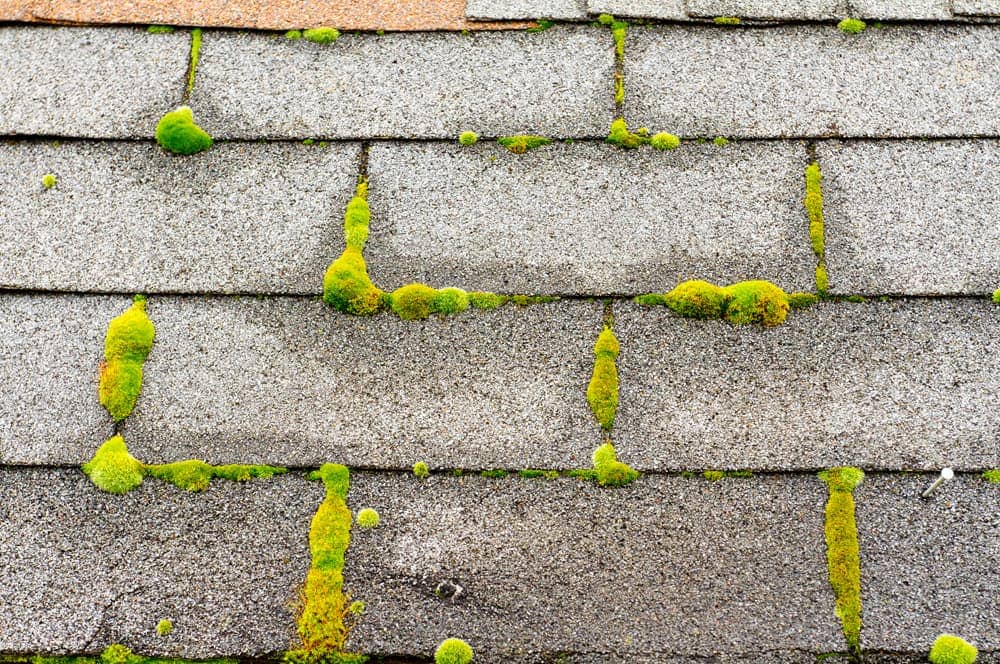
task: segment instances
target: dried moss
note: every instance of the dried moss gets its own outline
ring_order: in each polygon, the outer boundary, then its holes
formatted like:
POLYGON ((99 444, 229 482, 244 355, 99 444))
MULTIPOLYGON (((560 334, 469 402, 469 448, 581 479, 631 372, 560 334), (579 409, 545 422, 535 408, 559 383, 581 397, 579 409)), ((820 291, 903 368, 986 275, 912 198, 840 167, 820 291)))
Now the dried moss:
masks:
POLYGON ((859 544, 855 518, 855 506, 852 491, 863 481, 864 473, 856 468, 844 467, 818 473, 820 478, 829 487, 829 496, 825 511, 825 533, 830 583, 835 597, 835 611, 842 624, 842 629, 849 647, 853 653, 859 653, 861 622, 861 588, 859 544))

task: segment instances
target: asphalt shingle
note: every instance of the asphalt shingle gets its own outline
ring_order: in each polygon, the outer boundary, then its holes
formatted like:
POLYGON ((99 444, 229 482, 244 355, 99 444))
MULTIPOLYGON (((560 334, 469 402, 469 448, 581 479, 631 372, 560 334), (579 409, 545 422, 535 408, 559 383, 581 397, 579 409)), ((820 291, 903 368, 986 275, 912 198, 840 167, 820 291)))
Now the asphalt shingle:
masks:
POLYGON ((465 15, 472 20, 484 20, 534 19, 540 18, 570 20, 586 19, 587 15, 583 5, 586 0, 467 0, 465 15))
POLYGON ((724 16, 763 19, 787 19, 820 20, 843 16, 844 0, 687 0, 688 10, 692 16, 709 17, 724 16))
POLYGON ((872 19, 905 20, 945 20, 953 18, 950 0, 852 0, 850 4, 852 16, 872 19))
POLYGON ((683 319, 664 308, 644 308, 628 303, 616 307, 615 329, 620 342, 621 403, 613 436, 624 459, 635 467, 674 470, 694 468, 811 469, 843 465, 885 469, 930 469, 950 465, 967 470, 1000 467, 1000 450, 996 443, 1000 415, 994 405, 1000 366, 1000 308, 987 301, 897 301, 865 304, 823 304, 790 313, 784 326, 768 329, 755 326, 735 327, 726 322, 683 319))
POLYGON ((1000 286, 1000 226, 996 223, 1000 213, 1000 141, 979 139, 968 141, 906 141, 820 142, 816 148, 823 175, 826 257, 831 292, 872 294, 895 293, 928 295, 947 294, 990 294, 1000 286))
POLYGON ((353 533, 345 568, 345 585, 352 597, 366 602, 366 615, 351 632, 347 645, 374 653, 429 656, 444 637, 460 636, 474 646, 477 662, 550 661, 563 651, 603 654, 598 661, 670 661, 668 656, 754 653, 766 648, 824 652, 844 648, 827 579, 822 519, 826 488, 812 477, 772 477, 709 482, 700 478, 646 477, 622 489, 604 489, 577 479, 540 480, 432 477, 424 482, 411 477, 354 473, 349 498, 351 505, 377 508, 383 520, 375 531, 353 533), (463 588, 456 597, 436 597, 435 588, 445 580, 463 588))
POLYGON ((1000 1, 996 0, 953 0, 953 9, 956 14, 983 16, 1000 16, 1000 1))
POLYGON ((630 29, 626 49, 626 114, 629 124, 691 136, 769 137, 808 136, 899 137, 996 135, 1000 130, 1000 51, 996 48, 1000 27, 988 25, 892 26, 848 36, 831 25, 731 29, 670 26, 630 29))
POLYGON ((353 466, 409 468, 420 459, 435 467, 589 467, 591 454, 601 441, 584 395, 593 365, 592 346, 602 324, 601 303, 559 303, 518 308, 510 305, 494 311, 472 310, 445 320, 406 322, 389 313, 373 318, 353 318, 313 299, 161 298, 149 300, 148 313, 157 328, 156 343, 146 363, 142 396, 123 429, 132 453, 147 462, 203 457, 214 463, 269 463, 302 466, 334 459, 353 466))
POLYGON ((201 155, 173 157, 150 143, 63 143, 57 148, 45 143, 31 141, 0 145, 0 198, 8 202, 0 210, 0 287, 121 292, 225 292, 320 293, 324 270, 343 248, 343 212, 356 180, 359 145, 339 143, 322 148, 297 144, 230 143, 218 145, 201 155), (58 184, 48 191, 41 187, 42 174, 55 173, 58 184))
POLYGON ((514 156, 500 146, 482 143, 470 148, 453 145, 376 143, 369 152, 370 197, 373 217, 366 255, 374 281, 387 289, 415 281, 512 293, 569 294, 631 294, 667 290, 683 279, 698 278, 732 281, 765 277, 790 290, 813 290, 815 258, 809 245, 806 216, 802 206, 803 172, 807 159, 804 143, 734 143, 724 147, 687 143, 675 151, 661 152, 647 147, 634 152, 598 143, 555 144, 514 156))
POLYGON ((587 9, 590 14, 608 13, 618 17, 635 17, 681 20, 688 18, 684 0, 588 0, 587 9))
POLYGON ((609 32, 590 27, 557 27, 538 34, 515 32, 462 34, 444 33, 343 35, 334 45, 322 46, 305 41, 221 32, 206 32, 191 104, 206 130, 218 137, 387 137, 454 138, 467 129, 488 136, 529 133, 557 136, 604 135, 614 112, 612 81, 614 52, 609 32))
POLYGON ((135 28, 4 27, 0 28, 0 111, 0 135, 44 135, 107 138, 152 137, 160 117, 180 103, 189 58, 190 36, 187 32, 153 35, 135 28))
POLYGON ((295 626, 290 606, 309 566, 308 532, 311 518, 322 498, 322 486, 293 475, 239 484, 217 481, 203 493, 190 493, 153 479, 123 497, 100 492, 79 469, 2 469, 0 473, 0 556, 4 560, 0 597, 3 614, 0 647, 4 652, 97 653, 111 643, 123 643, 143 653, 196 658, 226 655, 265 655, 294 646, 295 626), (172 620, 174 628, 168 637, 157 636, 156 625, 162 619, 172 620))

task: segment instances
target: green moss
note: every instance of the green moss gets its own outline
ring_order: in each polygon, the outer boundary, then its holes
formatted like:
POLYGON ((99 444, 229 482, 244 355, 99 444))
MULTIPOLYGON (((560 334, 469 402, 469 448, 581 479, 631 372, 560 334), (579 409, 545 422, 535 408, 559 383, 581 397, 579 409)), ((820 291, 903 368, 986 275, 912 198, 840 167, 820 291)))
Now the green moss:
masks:
POLYGON ((726 137, 722 136, 718 136, 713 139, 713 144, 719 147, 723 147, 727 146, 730 142, 726 137))
POLYGON ((390 307, 399 317, 405 320, 418 320, 428 318, 433 311, 437 290, 422 283, 414 283, 400 287, 390 295, 390 307))
POLYGON ((624 118, 618 118, 613 120, 610 127, 609 134, 606 138, 605 142, 629 149, 635 149, 647 142, 649 139, 628 130, 626 122, 624 118))
POLYGON ((681 143, 680 138, 670 133, 661 132, 655 134, 649 139, 649 143, 654 149, 661 150, 673 150, 679 147, 681 143))
POLYGON ((480 472, 480 476, 486 478, 500 479, 505 478, 509 476, 509 472, 507 470, 499 469, 488 469, 480 472))
POLYGON ((809 233, 814 253, 821 260, 825 254, 823 199, 821 185, 822 175, 818 162, 813 162, 807 166, 805 173, 806 183, 806 192, 804 203, 809 219, 809 233))
POLYGON ((815 294, 800 292, 787 293, 787 296, 790 309, 800 309, 807 308, 817 303, 819 299, 815 294))
POLYGON ((615 93, 615 102, 618 106, 624 104, 625 97, 624 80, 624 76, 619 72, 614 73, 615 93))
POLYGON ((255 479, 264 479, 287 472, 286 468, 263 465, 230 464, 214 466, 198 459, 192 459, 165 464, 151 464, 145 465, 146 472, 149 476, 166 481, 182 489, 195 492, 205 490, 214 478, 243 482, 255 479))
POLYGON ((843 32, 849 34, 857 34, 863 32, 867 27, 865 22, 859 19, 849 18, 845 18, 839 22, 837 27, 843 32))
POLYGON ((98 393, 100 401, 115 421, 121 421, 131 413, 141 390, 143 375, 142 367, 152 347, 155 334, 154 326, 146 314, 146 298, 137 294, 128 310, 110 322, 105 339, 105 357, 100 367, 98 393))
POLYGON ((212 138, 194 122, 192 110, 188 106, 183 106, 165 114, 158 123, 156 130, 156 140, 163 149, 176 154, 187 155, 195 154, 211 147, 213 143, 212 138))
POLYGON ((595 450, 593 458, 595 478, 600 486, 625 486, 638 478, 639 473, 624 463, 617 460, 616 451, 611 443, 605 443, 595 450))
MULTIPOLYGON (((359 251, 363 251, 369 234, 370 214, 370 209, 364 195, 355 195, 346 207, 344 225, 346 245, 359 251)), ((359 190, 366 191, 366 184, 359 185, 359 190)))
POLYGON ((473 651, 469 644, 462 640, 454 638, 450 638, 443 641, 436 650, 434 656, 435 664, 470 664, 473 659, 473 651))
POLYGON ((713 18, 713 22, 717 25, 737 25, 741 24, 741 17, 731 17, 719 16, 713 18))
POLYGON ((53 188, 56 184, 57 180, 54 174, 49 173, 42 176, 42 184, 45 189, 49 189, 53 188))
POLYGON ((371 315, 380 311, 384 303, 385 293, 373 285, 369 277, 366 264, 360 251, 348 246, 339 258, 331 264, 324 276, 324 301, 339 311, 355 315, 371 315))
POLYGON ((603 14, 598 15, 597 20, 598 24, 606 26, 611 26, 615 21, 614 16, 603 12, 603 14))
POLYGON ((285 33, 285 38, 291 40, 298 40, 302 38, 302 30, 290 30, 285 33))
POLYGON ((559 472, 554 470, 528 469, 519 470, 519 476, 526 479, 557 479, 559 476, 559 472))
POLYGON ((152 34, 167 34, 175 32, 175 28, 171 26, 161 25, 150 25, 147 29, 147 33, 152 34))
POLYGON ((559 300, 559 296, 537 296, 513 295, 511 296, 505 296, 507 301, 517 306, 528 306, 538 304, 545 304, 555 302, 559 300))
POLYGON ((828 289, 828 277, 825 265, 822 261, 816 268, 815 273, 815 278, 817 291, 820 296, 825 296, 828 289))
POLYGON ((458 313, 465 310, 469 305, 469 296, 464 290, 450 287, 437 290, 434 298, 433 307, 435 312, 447 315, 458 313))
POLYGON ((192 38, 191 43, 189 68, 188 72, 187 91, 188 96, 193 91, 195 83, 197 69, 200 56, 200 50, 202 43, 202 30, 196 27, 191 34, 192 38))
POLYGON ((420 479, 424 479, 428 477, 430 473, 428 466, 425 462, 416 462, 413 467, 413 472, 416 477, 420 479))
POLYGON ((542 19, 537 21, 537 25, 527 28, 525 32, 532 33, 538 33, 543 32, 547 30, 555 25, 554 21, 550 20, 546 20, 542 19))
POLYGON ((349 605, 348 610, 352 615, 359 616, 364 614, 366 607, 365 602, 361 601, 354 601, 349 605))
POLYGON ((719 481, 725 478, 747 478, 752 477, 752 472, 746 470, 736 471, 706 470, 702 472, 702 477, 707 480, 712 482, 719 481))
POLYGON ((506 303, 507 298, 503 296, 487 292, 480 292, 469 292, 468 295, 470 305, 478 309, 482 309, 489 310, 496 309, 506 303))
POLYGON ((787 296, 783 290, 767 281, 755 280, 733 284, 725 289, 728 300, 724 315, 727 320, 736 325, 758 323, 766 326, 774 326, 782 324, 785 320, 790 307, 787 296))
POLYGON ((448 474, 454 477, 462 477, 463 475, 463 470, 460 468, 453 468, 448 474))
POLYGON ((621 21, 614 21, 611 26, 612 33, 615 45, 616 56, 619 61, 622 61, 624 57, 625 43, 628 23, 621 21))
POLYGON ((1000 469, 993 469, 982 472, 982 477, 988 482, 996 484, 1000 484, 1000 469))
POLYGON ((460 134, 459 139, 459 143, 464 146, 470 146, 475 144, 478 140, 478 136, 475 132, 471 131, 465 131, 460 134))
POLYGON ((545 137, 534 135, 516 135, 497 138, 498 143, 514 154, 523 154, 530 150, 550 144, 552 140, 545 137))
POLYGON ((949 634, 941 634, 935 640, 928 657, 931 664, 973 664, 978 657, 978 649, 960 637, 949 634))
POLYGON ((992 296, 992 300, 994 304, 1000 304, 1000 289, 999 289, 994 292, 992 296))
POLYGON ((82 466, 83 471, 97 487, 104 491, 115 494, 124 494, 141 485, 144 475, 143 464, 131 456, 121 435, 116 435, 101 445, 96 452, 93 458, 82 466))
POLYGON ((852 491, 863 481, 864 473, 857 468, 843 467, 820 472, 818 477, 828 485, 829 496, 825 511, 825 533, 830 584, 835 595, 835 611, 842 624, 843 631, 849 647, 853 653, 859 653, 859 643, 861 627, 861 597, 859 545, 855 517, 855 506, 852 491))
POLYGON ((157 633, 162 636, 166 636, 170 634, 173 629, 173 625, 171 621, 167 619, 164 619, 159 621, 156 627, 157 633))
POLYGON ((316 27, 318 28, 307 29, 302 32, 302 37, 308 41, 318 44, 328 45, 333 43, 339 38, 340 33, 337 29, 330 27, 316 27))
POLYGON ((708 319, 721 318, 728 301, 727 295, 724 289, 703 280, 689 280, 681 283, 669 292, 662 296, 664 304, 679 314, 686 317, 708 319))
POLYGON ((587 390, 587 400, 594 415, 603 430, 610 431, 613 427, 619 400, 618 390, 619 386, 616 362, 619 352, 619 343, 610 327, 606 327, 600 334, 594 347, 595 361, 593 372, 587 390))
POLYGON ((380 516, 376 510, 369 508, 363 508, 357 514, 356 521, 359 527, 367 529, 375 528, 380 523, 380 516))

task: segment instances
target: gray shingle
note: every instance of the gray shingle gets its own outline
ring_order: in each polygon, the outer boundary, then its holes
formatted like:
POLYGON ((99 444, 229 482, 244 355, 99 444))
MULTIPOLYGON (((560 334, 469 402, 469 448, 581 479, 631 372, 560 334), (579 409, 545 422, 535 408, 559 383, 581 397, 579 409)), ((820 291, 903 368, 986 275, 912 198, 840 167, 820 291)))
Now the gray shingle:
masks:
POLYGON ((969 15, 996 16, 1000 16, 1000 1, 996 0, 952 0, 953 4, 953 9, 956 14, 969 15))
POLYGON ((608 13, 620 17, 632 17, 683 20, 688 18, 684 0, 588 0, 587 9, 590 14, 608 13))
POLYGON ((353 534, 345 568, 345 587, 368 607, 365 616, 351 632, 348 643, 375 653, 429 656, 441 639, 458 635, 474 646, 477 662, 544 661, 539 651, 602 653, 601 661, 667 661, 666 654, 726 654, 788 649, 826 652, 844 647, 827 579, 822 519, 825 487, 813 477, 773 477, 715 482, 675 477, 646 477, 623 489, 603 489, 585 481, 464 478, 433 478, 424 482, 406 476, 353 474, 350 504, 377 508, 383 520, 376 530, 353 534), (454 600, 435 597, 434 588, 443 580, 458 582, 465 591, 454 600))
POLYGON ((806 152, 803 143, 734 143, 724 148, 690 143, 668 153, 646 148, 633 152, 597 143, 555 144, 514 156, 496 144, 468 147, 434 144, 376 144, 371 148, 369 162, 372 234, 365 252, 373 279, 386 289, 414 281, 517 293, 626 294, 668 290, 683 279, 700 278, 734 281, 753 278, 769 278, 792 290, 813 290, 815 259, 809 246, 806 217, 801 203, 806 152))
POLYGON ((405 322, 388 313, 375 318, 357 318, 338 313, 320 301, 303 299, 151 298, 147 310, 157 328, 157 339, 146 365, 143 392, 123 431, 134 455, 148 462, 206 456, 212 463, 267 462, 283 465, 310 465, 333 459, 355 466, 410 468, 419 459, 436 466, 476 468, 503 466, 584 467, 601 440, 584 396, 593 363, 592 347, 603 318, 601 303, 562 303, 485 311, 469 311, 443 321, 405 322))
POLYGON ((543 18, 569 20, 588 18, 583 6, 584 0, 467 0, 465 15, 469 18, 475 20, 514 20, 543 18))
POLYGON ((951 10, 951 0, 851 0, 851 15, 856 17, 876 19, 931 20, 947 20, 953 17, 951 10))
POLYGON ((0 383, 4 386, 0 400, 0 462, 7 464, 32 463, 42 460, 51 463, 76 463, 89 457, 100 443, 112 435, 113 423, 99 402, 97 392, 99 363, 103 358, 104 339, 108 322, 129 307, 129 299, 121 297, 37 296, 3 294, 0 298, 0 383))
POLYGON ((792 19, 815 20, 829 19, 844 15, 845 7, 843 0, 687 0, 688 10, 692 16, 710 17, 723 16, 763 19, 792 19))
POLYGON ((294 619, 289 607, 309 567, 308 533, 310 520, 322 498, 322 486, 304 481, 301 476, 287 476, 241 484, 217 481, 203 493, 190 493, 158 481, 149 481, 124 497, 101 492, 78 470, 0 469, 0 542, 0 606, 4 607, 0 646, 4 652, 95 653, 112 643, 124 643, 144 654, 196 658, 226 655, 261 655, 286 649, 294 643, 294 619), (175 628, 168 638, 157 636, 156 625, 160 619, 171 619, 175 628))
POLYGON ((927 469, 950 464, 962 469, 1000 466, 1000 449, 996 445, 1000 416, 994 404, 1000 367, 1000 308, 986 301, 897 301, 865 304, 823 304, 790 313, 784 326, 768 329, 755 326, 735 327, 726 322, 683 319, 664 308, 645 309, 625 304, 616 307, 615 328, 622 346, 620 358, 621 401, 614 434, 621 454, 640 468, 672 469, 705 468, 812 469, 846 464, 887 469, 927 469))
POLYGON ((1000 547, 1000 487, 975 476, 960 476, 940 489, 927 501, 919 497, 935 477, 927 475, 905 477, 871 476, 856 490, 857 516, 862 569, 863 648, 926 652, 940 633, 956 633, 986 651, 1000 651, 1000 602, 996 585, 996 563, 1000 547))
POLYGON ((65 143, 56 148, 35 141, 0 145, 0 197, 10 203, 0 208, 0 287, 130 292, 256 292, 319 293, 325 268, 343 248, 342 216, 357 175, 358 145, 336 144, 323 148, 289 144, 220 144, 204 154, 181 158, 170 156, 151 143, 65 143), (58 175, 56 188, 44 190, 40 179, 47 171, 58 175))
POLYGON ((612 81, 614 52, 609 32, 590 27, 557 27, 536 35, 524 32, 432 33, 342 36, 334 45, 322 46, 306 42, 224 32, 206 32, 192 104, 204 127, 216 137, 423 137, 456 138, 461 131, 471 130, 487 136, 520 133, 535 133, 558 136, 604 136, 614 111, 612 81))
POLYGON ((1000 227, 997 223, 1000 212, 1000 140, 974 140, 970 141, 896 142, 822 142, 816 149, 824 176, 823 183, 827 265, 832 293, 990 294, 1000 286, 1000 227))
POLYGON ((993 135, 1000 131, 1000 51, 996 47, 1000 29, 995 26, 892 26, 848 36, 831 25, 812 26, 798 25, 766 28, 720 29, 708 28, 693 30, 676 26, 629 30, 626 52, 626 116, 631 124, 687 135, 768 136, 946 136, 993 135))
POLYGON ((42 135, 112 138, 153 137, 159 117, 180 103, 189 56, 190 36, 186 32, 152 35, 135 28, 7 27, 0 28, 0 114, 0 134, 42 135))

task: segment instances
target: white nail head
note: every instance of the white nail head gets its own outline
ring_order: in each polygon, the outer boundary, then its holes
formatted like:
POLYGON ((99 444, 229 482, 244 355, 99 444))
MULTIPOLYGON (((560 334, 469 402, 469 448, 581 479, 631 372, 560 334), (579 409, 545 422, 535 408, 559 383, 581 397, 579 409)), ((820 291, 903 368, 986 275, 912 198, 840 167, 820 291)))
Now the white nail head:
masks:
POLYGON ((953 469, 949 467, 946 467, 941 470, 941 478, 947 481, 951 481, 954 477, 954 473, 953 469))

